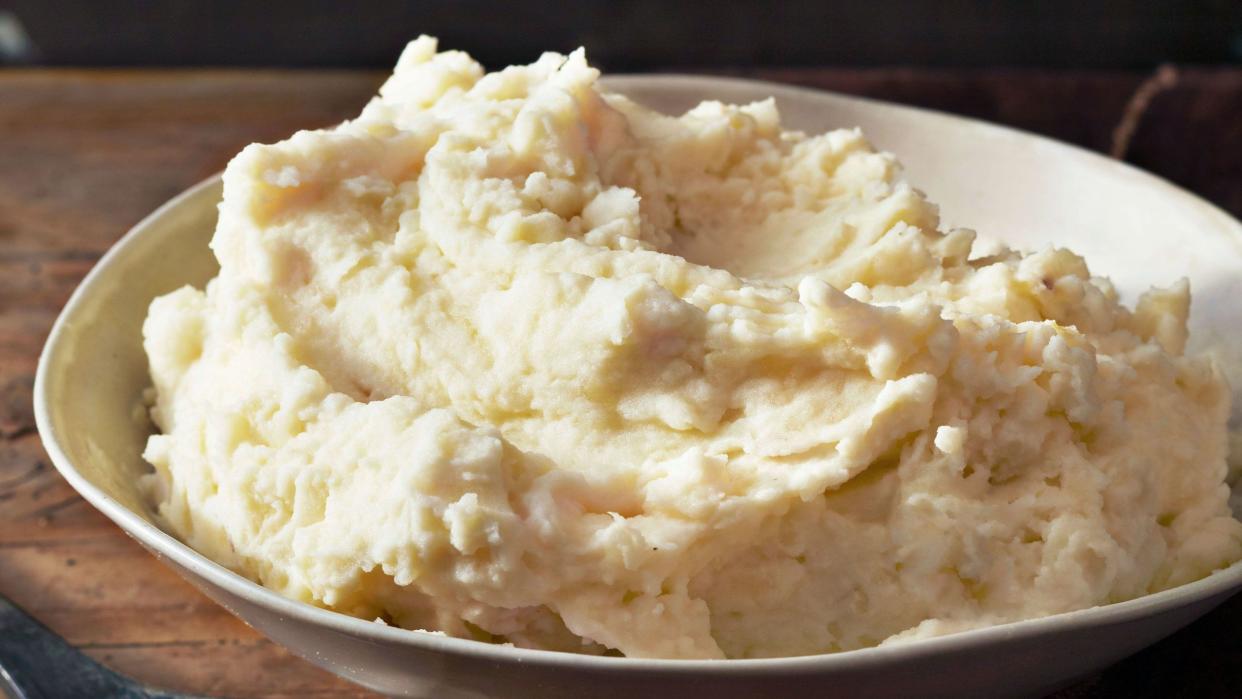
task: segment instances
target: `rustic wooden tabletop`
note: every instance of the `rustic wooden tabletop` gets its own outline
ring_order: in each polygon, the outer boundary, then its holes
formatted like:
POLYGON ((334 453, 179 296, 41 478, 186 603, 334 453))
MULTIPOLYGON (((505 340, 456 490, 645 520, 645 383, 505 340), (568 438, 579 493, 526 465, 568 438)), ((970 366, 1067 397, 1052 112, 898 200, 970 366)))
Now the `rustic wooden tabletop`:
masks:
MULTIPOLYGON (((84 502, 54 473, 40 445, 30 410, 36 356, 58 311, 95 260, 136 221, 173 195, 222 168, 230 157, 248 142, 277 140, 300 128, 328 125, 356 113, 381 80, 379 74, 354 72, 120 71, 0 70, 0 591, 91 655, 133 677, 168 689, 237 697, 360 696, 364 692, 291 655, 229 615, 170 572, 84 502)), ((1182 185, 1242 217, 1242 70, 1169 68, 1149 74, 1009 71, 841 70, 806 69, 760 72, 749 75, 940 109, 1016 126, 1120 157, 1182 185)), ((1241 596, 1175 636, 1061 693, 1061 697, 1242 695, 1242 605, 1241 596)))

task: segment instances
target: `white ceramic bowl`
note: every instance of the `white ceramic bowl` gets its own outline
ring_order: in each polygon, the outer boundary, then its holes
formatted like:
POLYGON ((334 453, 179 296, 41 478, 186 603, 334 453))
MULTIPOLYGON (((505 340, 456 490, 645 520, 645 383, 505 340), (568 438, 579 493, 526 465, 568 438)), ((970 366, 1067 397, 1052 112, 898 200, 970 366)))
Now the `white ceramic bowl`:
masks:
MULTIPOLYGON (((1135 652, 1204 614, 1242 587, 1242 562, 1187 586, 1119 604, 895 646, 821 656, 766 660, 668 661, 586 656, 518 649, 391 628, 288 600, 215 564, 157 527, 134 487, 135 477, 147 468, 139 455, 150 428, 138 407, 149 378, 139 332, 150 299, 187 283, 200 285, 216 273, 208 246, 221 189, 214 178, 177 197, 141 222, 107 253, 76 291, 53 328, 39 364, 34 398, 39 431, 57 469, 86 499, 167 564, 243 620, 305 658, 355 682, 390 694, 423 697, 715 697, 819 695, 886 697, 1022 696, 1043 693, 1135 652)), ((665 111, 682 110, 704 98, 743 102, 775 96, 788 124, 811 132, 859 124, 877 145, 900 155, 911 179, 941 205, 946 224, 969 226, 1021 247, 1060 243, 1084 253, 1096 271, 1109 274, 1129 298, 1148 285, 1189 276, 1195 295, 1191 329, 1199 349, 1211 347, 1229 367, 1242 366, 1242 264, 1242 225, 1206 202, 1132 167, 1049 140, 965 119, 877 102, 751 81, 679 76, 611 78, 610 87, 665 111)))

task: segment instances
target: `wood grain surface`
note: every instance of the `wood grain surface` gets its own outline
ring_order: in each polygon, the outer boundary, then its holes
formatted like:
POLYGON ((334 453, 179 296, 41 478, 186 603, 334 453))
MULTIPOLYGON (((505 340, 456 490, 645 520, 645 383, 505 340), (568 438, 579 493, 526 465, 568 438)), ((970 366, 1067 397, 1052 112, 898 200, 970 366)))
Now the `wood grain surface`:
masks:
MULTIPOLYGON (((175 690, 235 697, 364 696, 364 692, 296 658, 248 628, 175 576, 81 500, 50 466, 32 422, 31 392, 37 355, 59 308, 96 259, 135 222, 168 198, 218 170, 246 143, 277 140, 300 128, 324 126, 356 113, 381 80, 379 74, 350 72, 126 71, 0 70, 0 591, 95 658, 144 682, 175 690)), ((1007 71, 837 70, 804 69, 750 75, 940 109, 1013 125, 1122 157, 1210 198, 1238 216, 1242 211, 1242 70, 1181 69, 1160 74, 1007 71)), ((1061 693, 1062 697, 1145 696, 1240 696, 1242 690, 1242 602, 1240 597, 1170 639, 1061 693)))

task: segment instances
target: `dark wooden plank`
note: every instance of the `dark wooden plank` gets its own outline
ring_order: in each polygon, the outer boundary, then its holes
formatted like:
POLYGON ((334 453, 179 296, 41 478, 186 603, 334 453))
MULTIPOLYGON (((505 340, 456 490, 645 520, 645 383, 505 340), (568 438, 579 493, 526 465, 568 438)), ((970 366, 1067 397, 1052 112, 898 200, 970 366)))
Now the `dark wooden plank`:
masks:
POLYGON ((1153 97, 1135 133, 1127 153, 1128 160, 1165 177, 1211 200, 1237 216, 1242 216, 1242 70, 1196 69, 1176 71, 1172 86, 1153 97))
POLYGON ((352 3, 315 3, 312 9, 297 0, 259 2, 77 3, 69 13, 62 4, 36 0, 8 0, 39 52, 30 59, 61 65, 130 65, 359 66, 388 67, 407 40, 421 32, 442 37, 445 46, 468 51, 492 67, 533 60, 541 51, 586 45, 594 60, 615 71, 658 67, 674 63, 701 66, 913 65, 966 66, 1020 65, 1064 68, 1144 66, 1171 59, 1199 63, 1239 61, 1236 36, 1242 25, 1242 6, 1230 0, 1044 0, 1040 2, 873 0, 866 2, 689 2, 673 4, 659 0, 560 2, 556 0, 525 0, 519 9, 498 0, 456 0, 452 2, 368 1, 363 13, 352 3))

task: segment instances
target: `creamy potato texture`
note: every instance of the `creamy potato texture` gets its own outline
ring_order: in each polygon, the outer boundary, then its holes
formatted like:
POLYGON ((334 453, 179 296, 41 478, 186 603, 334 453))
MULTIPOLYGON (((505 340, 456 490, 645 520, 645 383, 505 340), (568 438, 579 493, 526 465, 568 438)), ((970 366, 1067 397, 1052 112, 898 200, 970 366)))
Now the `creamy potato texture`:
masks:
POLYGON ((1115 602, 1193 580, 1242 557, 1242 525, 1229 514, 1225 459, 1228 390, 1209 360, 1183 355, 1189 297, 1185 283, 1146 294, 1132 310, 1074 254, 1061 249, 971 257, 971 231, 938 231, 937 209, 901 179, 896 161, 849 128, 814 137, 782 130, 773 101, 738 106, 707 102, 680 116, 664 116, 602 89, 581 52, 487 74, 473 60, 424 38, 411 43, 377 98, 354 121, 243 150, 228 166, 213 249, 222 270, 203 292, 187 287, 154 301, 143 332, 156 393, 147 485, 166 526, 204 554, 290 597, 388 624, 533 647, 668 658, 764 657, 838 651, 1115 602))

